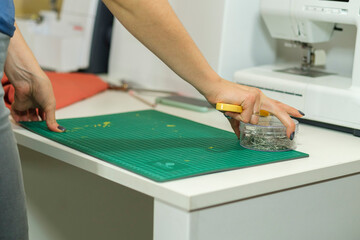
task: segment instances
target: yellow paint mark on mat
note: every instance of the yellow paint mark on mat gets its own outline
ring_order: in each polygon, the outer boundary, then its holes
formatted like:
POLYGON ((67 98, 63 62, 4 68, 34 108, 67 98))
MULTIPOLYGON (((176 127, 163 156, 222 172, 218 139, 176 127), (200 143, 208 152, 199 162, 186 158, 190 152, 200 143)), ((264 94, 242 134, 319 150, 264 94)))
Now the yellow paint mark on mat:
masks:
POLYGON ((104 123, 103 128, 108 127, 110 127, 111 122, 104 122, 103 125, 104 123))
POLYGON ((101 127, 105 128, 106 127, 110 127, 111 122, 107 121, 109 122, 104 122, 101 124, 96 124, 92 125, 95 127, 101 127))

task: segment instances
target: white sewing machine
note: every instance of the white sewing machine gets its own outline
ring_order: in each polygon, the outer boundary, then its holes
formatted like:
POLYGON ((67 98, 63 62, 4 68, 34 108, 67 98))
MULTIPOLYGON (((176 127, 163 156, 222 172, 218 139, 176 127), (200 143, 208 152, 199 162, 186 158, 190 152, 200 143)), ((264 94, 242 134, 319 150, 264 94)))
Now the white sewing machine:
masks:
MULTIPOLYGON (((325 65, 326 60, 324 51, 314 49, 311 44, 330 41, 334 31, 338 29, 336 24, 342 24, 360 26, 360 0, 261 0, 261 14, 272 37, 293 41, 290 45, 303 47, 304 54, 297 64, 293 65, 285 63, 263 66, 237 71, 234 76, 234 80, 239 83, 259 88, 267 95, 301 110, 306 114, 305 121, 309 120, 320 125, 332 126, 351 133, 360 137, 360 30, 356 34, 356 41, 354 49, 354 57, 351 77, 346 77, 336 73, 328 72, 316 67, 320 65, 325 65)), ((335 59, 340 63, 342 59, 335 59)))

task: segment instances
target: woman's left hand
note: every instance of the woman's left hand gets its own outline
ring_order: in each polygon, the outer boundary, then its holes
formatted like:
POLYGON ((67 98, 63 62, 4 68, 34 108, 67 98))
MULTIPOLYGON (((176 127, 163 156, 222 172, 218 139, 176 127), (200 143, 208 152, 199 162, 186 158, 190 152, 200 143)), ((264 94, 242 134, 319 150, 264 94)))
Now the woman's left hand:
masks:
POLYGON ((11 107, 11 113, 15 121, 33 121, 44 120, 51 131, 58 132, 62 132, 66 129, 58 125, 55 118, 55 109, 56 105, 52 87, 50 80, 40 67, 34 56, 22 36, 21 33, 16 24, 15 23, 16 29, 14 35, 10 40, 7 56, 4 69, 9 80, 15 88, 15 99, 11 107))
POLYGON ((35 80, 20 80, 12 81, 15 89, 14 101, 11 107, 11 114, 16 122, 23 121, 35 121, 44 120, 51 131, 58 132, 62 132, 64 129, 57 124, 55 117, 55 111, 56 103, 55 98, 53 94, 52 86, 50 81, 45 74, 41 77, 39 77, 35 80))

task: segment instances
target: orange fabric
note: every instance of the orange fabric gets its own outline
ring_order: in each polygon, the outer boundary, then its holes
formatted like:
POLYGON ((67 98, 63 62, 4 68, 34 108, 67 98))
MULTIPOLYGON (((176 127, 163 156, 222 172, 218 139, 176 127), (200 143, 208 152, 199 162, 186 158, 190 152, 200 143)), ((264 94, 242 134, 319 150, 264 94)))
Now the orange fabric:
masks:
MULTIPOLYGON (((94 74, 78 73, 64 73, 46 72, 52 84, 56 101, 56 109, 59 109, 92 96, 107 89, 108 88, 108 84, 94 74)), ((14 101, 14 95, 15 91, 13 87, 10 83, 5 75, 1 81, 5 94, 4 98, 6 106, 11 109, 11 105, 14 101)))

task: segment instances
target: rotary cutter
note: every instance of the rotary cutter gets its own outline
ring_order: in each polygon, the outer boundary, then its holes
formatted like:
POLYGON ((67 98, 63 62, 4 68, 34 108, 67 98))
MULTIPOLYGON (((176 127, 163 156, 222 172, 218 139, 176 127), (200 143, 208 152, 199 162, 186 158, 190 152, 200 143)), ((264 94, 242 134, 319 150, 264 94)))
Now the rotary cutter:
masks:
MULTIPOLYGON (((295 139, 291 140, 287 138, 286 133, 286 127, 275 116, 271 116, 269 112, 261 109, 257 115, 260 116, 258 123, 255 125, 248 123, 240 122, 240 145, 245 148, 253 150, 274 152, 285 151, 291 150, 296 148, 296 143, 295 139)), ((243 110, 241 106, 237 105, 228 104, 220 103, 216 103, 216 109, 223 112, 230 112, 241 113, 243 110)), ((297 120, 293 119, 296 126, 295 132, 298 133, 299 124, 297 120)))
MULTIPOLYGON (((216 105, 216 109, 223 112, 227 112, 242 113, 243 109, 242 106, 230 104, 221 103, 217 103, 216 105)), ((257 115, 264 117, 270 116, 271 115, 268 111, 264 110, 260 110, 258 114, 257 115)))

